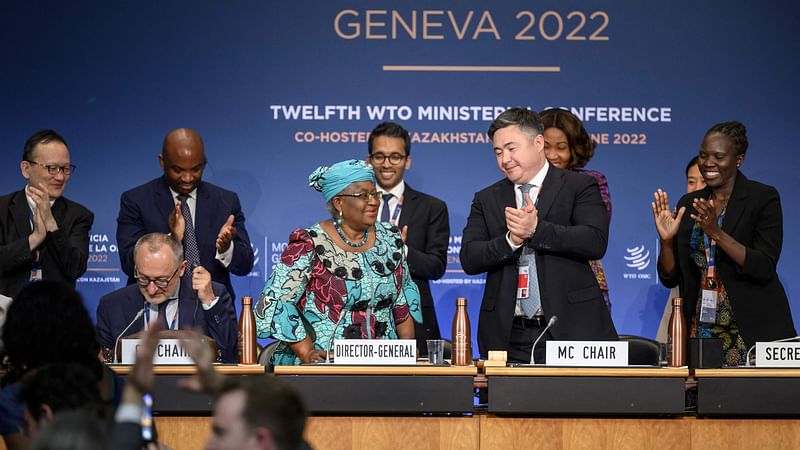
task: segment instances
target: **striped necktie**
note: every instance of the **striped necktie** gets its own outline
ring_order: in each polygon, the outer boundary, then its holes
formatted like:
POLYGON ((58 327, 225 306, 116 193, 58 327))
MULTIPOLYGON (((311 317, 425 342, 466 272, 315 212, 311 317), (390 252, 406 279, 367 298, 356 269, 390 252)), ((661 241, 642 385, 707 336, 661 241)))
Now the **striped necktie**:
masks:
MULTIPOLYGON (((541 296, 539 287, 535 256, 535 252, 523 244, 522 254, 520 257, 520 264, 528 264, 528 283, 527 296, 519 298, 520 306, 523 313, 526 317, 533 317, 541 308, 541 296)), ((527 197, 534 186, 533 184, 524 184, 519 187, 522 194, 522 207, 527 207, 527 197)))

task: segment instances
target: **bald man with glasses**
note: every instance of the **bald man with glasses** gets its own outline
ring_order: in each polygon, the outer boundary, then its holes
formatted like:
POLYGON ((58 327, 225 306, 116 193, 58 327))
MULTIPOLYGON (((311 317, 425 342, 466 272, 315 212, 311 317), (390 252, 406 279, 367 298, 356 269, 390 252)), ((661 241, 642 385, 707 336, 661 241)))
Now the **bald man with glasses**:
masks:
POLYGON ((158 322, 164 330, 179 330, 199 328, 204 334, 213 338, 217 344, 219 360, 225 363, 237 363, 237 330, 236 315, 230 294, 223 284, 212 281, 210 272, 201 266, 190 267, 184 259, 183 246, 171 236, 161 233, 151 233, 140 237, 134 248, 134 278, 136 283, 113 292, 101 298, 97 311, 97 334, 102 347, 110 353, 118 337, 124 332, 126 336, 148 329, 158 322), (187 270, 192 276, 182 277, 187 270), (141 318, 136 318, 139 311, 143 312, 141 318), (128 331, 124 329, 133 322, 128 331))
POLYGON ((26 140, 20 165, 21 174, 27 181, 24 189, 0 197, 0 294, 13 297, 30 282, 44 279, 64 282, 74 287, 77 279, 86 271, 89 250, 89 232, 94 220, 94 214, 85 207, 63 196, 64 191, 75 170, 75 165, 71 163, 69 150, 63 137, 54 131, 46 129, 35 132, 26 140))

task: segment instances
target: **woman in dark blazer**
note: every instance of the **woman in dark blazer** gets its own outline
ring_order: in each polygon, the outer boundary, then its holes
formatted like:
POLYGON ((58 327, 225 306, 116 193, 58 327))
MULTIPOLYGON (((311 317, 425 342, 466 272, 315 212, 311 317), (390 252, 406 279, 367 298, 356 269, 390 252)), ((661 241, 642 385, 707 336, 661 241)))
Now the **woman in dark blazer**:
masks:
POLYGON ((699 167, 707 188, 683 196, 677 206, 677 212, 673 215, 666 192, 657 190, 652 207, 656 226, 661 242, 658 264, 660 281, 667 287, 679 286, 691 337, 712 337, 723 338, 723 363, 728 366, 743 365, 746 360, 748 348, 758 341, 770 341, 796 335, 786 294, 778 278, 776 268, 782 247, 783 227, 779 194, 773 187, 747 179, 738 169, 744 160, 748 144, 745 126, 738 122, 725 122, 713 126, 705 135, 699 154, 699 167))

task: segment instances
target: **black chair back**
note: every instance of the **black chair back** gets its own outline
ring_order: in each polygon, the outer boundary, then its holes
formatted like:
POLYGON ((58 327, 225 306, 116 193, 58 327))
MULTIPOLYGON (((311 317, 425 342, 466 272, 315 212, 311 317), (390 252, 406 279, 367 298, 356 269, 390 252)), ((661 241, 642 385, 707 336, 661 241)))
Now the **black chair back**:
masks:
POLYGON ((657 366, 659 363, 659 345, 658 341, 640 336, 626 335, 619 335, 619 341, 627 341, 629 344, 629 365, 644 365, 657 366))

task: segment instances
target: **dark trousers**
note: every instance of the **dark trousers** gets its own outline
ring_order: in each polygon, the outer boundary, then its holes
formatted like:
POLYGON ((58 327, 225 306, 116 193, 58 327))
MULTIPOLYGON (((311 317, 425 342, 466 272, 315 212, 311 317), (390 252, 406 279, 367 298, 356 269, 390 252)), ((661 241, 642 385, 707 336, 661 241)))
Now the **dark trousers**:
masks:
MULTIPOLYGON (((508 363, 513 363, 530 364, 531 351, 533 343, 545 328, 545 326, 524 326, 515 321, 512 326, 507 359, 508 363)), ((542 364, 545 362, 545 356, 546 352, 545 345, 546 340, 553 339, 549 331, 542 337, 537 346, 534 355, 535 363, 542 364)))

